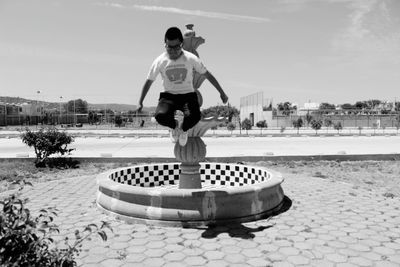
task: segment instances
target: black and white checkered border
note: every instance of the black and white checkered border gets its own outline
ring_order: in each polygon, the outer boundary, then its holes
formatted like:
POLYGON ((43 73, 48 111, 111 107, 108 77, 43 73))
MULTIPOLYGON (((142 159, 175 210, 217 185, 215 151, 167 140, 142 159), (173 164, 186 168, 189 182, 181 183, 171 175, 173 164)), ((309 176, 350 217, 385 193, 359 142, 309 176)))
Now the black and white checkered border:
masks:
POLYGON ((110 179, 116 182, 125 184, 143 187, 152 187, 166 185, 170 185, 177 184, 179 180, 180 168, 180 163, 175 163, 171 164, 167 163, 165 164, 142 165, 129 168, 125 169, 115 172, 110 175, 110 179))
POLYGON ((270 175, 267 170, 255 167, 243 165, 235 164, 209 163, 203 163, 200 171, 202 180, 208 181, 212 184, 218 185, 235 186, 241 186, 253 184, 263 182, 269 179, 270 175))
MULTIPOLYGON (((234 186, 243 186, 263 182, 269 179, 270 175, 268 171, 264 169, 245 165, 216 163, 200 163, 200 173, 202 182, 209 181, 211 185, 234 186)), ((116 182, 134 186, 147 187, 152 187, 178 184, 180 171, 180 163, 167 163, 163 164, 140 165, 118 171, 110 174, 109 178, 116 182)))

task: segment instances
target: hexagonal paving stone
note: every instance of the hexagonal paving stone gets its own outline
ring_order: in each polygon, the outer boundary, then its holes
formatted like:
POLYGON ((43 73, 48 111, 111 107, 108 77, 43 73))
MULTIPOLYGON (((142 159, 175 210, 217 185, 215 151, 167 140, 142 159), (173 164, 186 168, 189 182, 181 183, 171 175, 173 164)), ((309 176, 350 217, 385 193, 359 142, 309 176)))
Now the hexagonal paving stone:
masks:
POLYGON ((260 266, 264 267, 272 264, 268 261, 262 258, 250 258, 252 259, 248 259, 246 263, 251 266, 260 266))
POLYGON ((284 247, 277 250, 282 254, 288 256, 294 255, 298 255, 300 253, 298 249, 293 247, 284 247))
POLYGON ((373 251, 382 255, 392 255, 396 254, 395 250, 385 247, 379 246, 381 247, 373 247, 372 249, 373 251))
POLYGON ((93 246, 95 247, 91 247, 89 250, 89 254, 103 254, 109 250, 109 248, 106 248, 102 246, 93 246))
POLYGON ((122 261, 115 259, 107 259, 100 262, 101 266, 108 267, 118 267, 122 265, 123 263, 122 261))
POLYGON ((312 266, 319 267, 323 266, 324 267, 334 267, 335 265, 334 263, 329 261, 325 259, 319 260, 321 259, 317 259, 315 260, 311 260, 310 265, 312 266))
POLYGON ((152 241, 148 243, 147 242, 146 247, 149 248, 153 249, 156 248, 162 248, 166 246, 166 243, 162 241, 152 241))
POLYGON ((264 254, 262 253, 261 252, 261 251, 255 248, 251 248, 253 249, 243 249, 241 253, 247 257, 250 258, 260 257, 264 254))
POLYGON ((354 264, 358 266, 372 266, 373 264, 374 263, 370 260, 362 257, 350 257, 348 260, 349 262, 354 264))
POLYGON ((327 254, 326 257, 329 261, 333 262, 338 263, 346 262, 348 258, 349 257, 340 254, 334 253, 330 254, 327 254))
POLYGON ((165 253, 166 255, 166 251, 165 251, 161 249, 145 249, 147 250, 143 253, 147 256, 150 257, 162 257, 165 253))
POLYGON ((184 260, 185 263, 191 266, 203 266, 206 262, 206 261, 203 257, 197 256, 189 256, 191 257, 186 257, 184 260))
POLYGON ((176 237, 169 237, 163 240, 165 242, 171 244, 176 244, 184 241, 183 238, 182 238, 178 236, 176 237))
POLYGON ((164 250, 171 252, 173 252, 182 251, 184 248, 184 246, 176 244, 167 244, 164 248, 164 250))
POLYGON ((125 249, 127 252, 128 253, 142 253, 146 250, 146 246, 134 246, 130 245, 129 247, 125 249))
POLYGON ((119 250, 127 248, 130 245, 126 242, 115 242, 110 245, 110 249, 117 250, 119 250))
POLYGON ((376 262, 375 263, 375 267, 398 267, 398 264, 396 263, 385 261, 378 261, 376 262))
POLYGON ((208 251, 212 251, 219 250, 221 247, 221 245, 217 243, 206 243, 201 245, 201 249, 208 251))
POLYGON ((166 263, 162 266, 165 267, 186 267, 187 265, 183 263, 179 262, 170 262, 166 263))
POLYGON ((129 253, 126 257, 125 262, 127 262, 132 264, 133 263, 139 263, 146 259, 146 256, 144 254, 140 253, 129 253))
POLYGON ((210 260, 210 262, 209 260, 205 266, 214 267, 228 267, 229 265, 228 263, 223 260, 210 260))
POLYGON ((236 254, 238 253, 243 249, 240 247, 230 245, 227 245, 229 246, 223 246, 221 247, 221 251, 227 254, 236 254))
POLYGON ((102 261, 103 260, 105 260, 101 257, 98 256, 100 255, 91 254, 93 255, 89 255, 83 258, 82 261, 86 263, 98 263, 102 261))
POLYGON ((297 255, 295 256, 289 256, 287 259, 288 262, 292 263, 297 266, 298 265, 306 265, 310 263, 310 259, 308 259, 308 258, 301 255, 297 255))
POLYGON ((253 248, 257 247, 257 243, 250 241, 246 240, 242 240, 236 245, 242 248, 247 248, 245 249, 253 248))
POLYGON ((163 258, 167 261, 182 261, 186 256, 186 255, 180 252, 171 252, 173 253, 168 253, 163 256, 163 258))
POLYGON ((246 260, 246 259, 243 255, 239 254, 227 254, 229 255, 225 255, 225 260, 231 263, 236 263, 245 262, 246 260))
POLYGON ((274 262, 273 265, 275 267, 293 267, 294 265, 288 262, 284 261, 276 261, 278 262, 274 262))
POLYGON ((287 257, 278 252, 273 252, 266 255, 267 259, 268 259, 272 262, 282 261, 287 257))
POLYGON ((181 251, 181 252, 188 256, 198 256, 204 253, 205 252, 201 249, 197 248, 186 248, 181 251))
POLYGON ((204 253, 204 257, 209 260, 217 260, 221 259, 226 255, 223 252, 219 251, 207 251, 204 253))
POLYGON ((146 266, 155 266, 153 267, 159 266, 163 266, 165 264, 165 260, 163 258, 155 257, 151 257, 153 258, 148 258, 143 261, 142 263, 146 266))

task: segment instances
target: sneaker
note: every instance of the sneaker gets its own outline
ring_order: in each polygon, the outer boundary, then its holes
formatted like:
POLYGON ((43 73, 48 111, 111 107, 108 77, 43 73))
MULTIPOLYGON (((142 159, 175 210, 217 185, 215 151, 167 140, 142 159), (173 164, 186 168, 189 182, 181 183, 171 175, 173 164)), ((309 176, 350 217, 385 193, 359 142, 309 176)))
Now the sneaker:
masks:
POLYGON ((180 135, 179 136, 179 145, 181 146, 185 146, 187 142, 188 138, 188 133, 184 131, 181 131, 180 135))
POLYGON ((173 143, 176 143, 178 141, 180 134, 180 128, 176 127, 175 129, 170 129, 170 138, 173 143))

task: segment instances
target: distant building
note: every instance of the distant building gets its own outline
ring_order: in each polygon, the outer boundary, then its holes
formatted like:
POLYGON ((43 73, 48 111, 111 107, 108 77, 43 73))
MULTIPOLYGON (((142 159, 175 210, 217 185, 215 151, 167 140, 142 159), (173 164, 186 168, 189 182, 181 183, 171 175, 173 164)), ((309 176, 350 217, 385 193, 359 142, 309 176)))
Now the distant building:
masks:
POLYGON ((306 115, 307 113, 311 113, 315 111, 319 110, 320 103, 312 102, 307 102, 309 103, 304 103, 304 106, 302 108, 298 108, 297 115, 302 116, 306 115))
POLYGON ((266 123, 272 122, 272 103, 271 99, 265 99, 263 92, 259 92, 254 94, 243 97, 241 97, 240 102, 240 119, 241 123, 246 118, 250 120, 253 127, 257 122, 265 120, 268 122, 266 123))
POLYGON ((24 103, 22 104, 21 105, 21 114, 25 116, 39 116, 43 115, 44 111, 42 106, 37 103, 24 103))

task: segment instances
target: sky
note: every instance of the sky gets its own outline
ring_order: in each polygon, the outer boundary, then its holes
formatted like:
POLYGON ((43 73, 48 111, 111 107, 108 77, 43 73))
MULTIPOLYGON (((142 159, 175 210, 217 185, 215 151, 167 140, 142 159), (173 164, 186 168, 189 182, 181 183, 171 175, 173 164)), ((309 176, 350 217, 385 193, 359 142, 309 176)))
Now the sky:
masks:
MULTIPOLYGON (((205 66, 217 79, 228 96, 231 105, 239 107, 241 97, 260 92, 264 92, 264 98, 272 100, 274 105, 286 101, 302 105, 307 102, 326 102, 335 104, 352 103, 361 100, 376 99, 390 101, 400 100, 400 0, 187 0, 0 0, 0 96, 11 96, 58 102, 80 98, 92 103, 112 103, 137 104, 144 83, 151 64, 164 50, 164 33, 168 27, 177 26, 184 32, 186 24, 192 23, 197 34, 206 40, 197 50, 205 66)), ((204 100, 203 108, 223 103, 216 89, 206 80, 200 89, 204 100)), ((163 90, 160 75, 145 98, 144 106, 156 106, 159 93, 163 90)))

